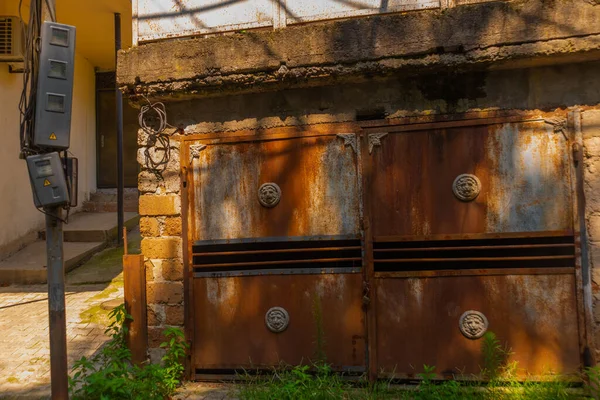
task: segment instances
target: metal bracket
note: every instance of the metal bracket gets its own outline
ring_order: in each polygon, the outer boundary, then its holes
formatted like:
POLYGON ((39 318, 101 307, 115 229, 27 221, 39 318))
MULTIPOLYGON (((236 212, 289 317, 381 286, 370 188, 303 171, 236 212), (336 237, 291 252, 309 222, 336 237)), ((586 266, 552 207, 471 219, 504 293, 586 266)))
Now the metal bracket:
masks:
POLYGON ((553 126, 554 128, 554 133, 561 133, 564 137, 567 141, 568 140, 567 133, 567 119, 565 118, 558 117, 554 117, 552 118, 544 119, 545 123, 553 126))
POLYGON ((368 142, 369 154, 372 154, 372 152, 375 146, 382 146, 381 139, 384 137, 388 135, 388 133, 373 133, 368 135, 368 142))
POLYGON ((196 145, 191 145, 189 146, 190 158, 190 164, 192 163, 195 158, 199 158, 200 156, 200 152, 205 149, 208 146, 204 144, 198 144, 196 145))
POLYGON ((346 146, 350 146, 357 155, 358 151, 358 150, 356 134, 352 133, 341 133, 336 135, 338 137, 343 139, 344 141, 344 145, 346 146))

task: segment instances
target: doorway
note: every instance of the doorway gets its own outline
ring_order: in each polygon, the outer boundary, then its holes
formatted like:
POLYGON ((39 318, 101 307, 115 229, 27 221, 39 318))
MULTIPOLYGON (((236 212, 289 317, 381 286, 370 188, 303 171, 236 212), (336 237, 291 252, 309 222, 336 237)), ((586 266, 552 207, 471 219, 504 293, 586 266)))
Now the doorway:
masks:
MULTIPOLYGON (((115 85, 115 72, 96 72, 96 86, 97 154, 97 187, 100 189, 117 188, 117 143, 115 85)), ((137 132, 139 128, 137 116, 139 111, 132 107, 125 100, 123 104, 124 186, 130 188, 137 188, 138 163, 136 159, 137 147, 137 132)))

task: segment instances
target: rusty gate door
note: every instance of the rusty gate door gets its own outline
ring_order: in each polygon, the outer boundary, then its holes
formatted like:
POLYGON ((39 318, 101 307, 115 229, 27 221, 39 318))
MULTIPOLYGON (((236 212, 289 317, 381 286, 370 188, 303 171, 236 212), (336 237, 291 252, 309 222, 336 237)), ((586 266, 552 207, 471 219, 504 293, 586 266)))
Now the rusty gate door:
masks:
POLYGON ((273 367, 282 363, 293 365, 324 359, 339 371, 364 371, 366 366, 365 321, 362 306, 363 286, 360 220, 360 180, 357 154, 333 132, 294 132, 256 138, 256 134, 228 139, 211 137, 185 142, 188 161, 188 248, 191 278, 192 348, 192 367, 196 378, 209 374, 229 374, 235 370, 273 367))
POLYGON ((373 299, 369 320, 370 367, 382 375, 409 378, 422 371, 424 364, 436 366, 436 372, 443 376, 478 373, 484 365, 480 337, 489 330, 512 349, 511 360, 518 361, 518 367, 535 374, 552 370, 556 372, 575 372, 580 364, 580 343, 578 327, 570 157, 569 146, 564 134, 542 120, 528 122, 448 124, 411 131, 366 131, 365 164, 367 168, 365 217, 371 220, 369 235, 372 239, 371 288, 373 299))

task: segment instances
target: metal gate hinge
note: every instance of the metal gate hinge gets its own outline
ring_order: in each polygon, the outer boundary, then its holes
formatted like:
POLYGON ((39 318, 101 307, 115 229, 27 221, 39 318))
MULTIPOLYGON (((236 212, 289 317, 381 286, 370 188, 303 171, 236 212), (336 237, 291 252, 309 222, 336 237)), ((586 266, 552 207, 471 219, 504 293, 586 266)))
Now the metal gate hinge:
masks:
POLYGON ((572 150, 573 160, 576 165, 578 165, 582 158, 581 145, 578 143, 573 143, 572 146, 572 150))
POLYGON ((186 166, 182 166, 182 183, 184 188, 188 187, 187 186, 187 168, 186 166))
POLYGON ((362 302, 364 307, 368 307, 369 306, 371 301, 369 296, 370 294, 370 285, 367 281, 363 281, 363 293, 362 302))

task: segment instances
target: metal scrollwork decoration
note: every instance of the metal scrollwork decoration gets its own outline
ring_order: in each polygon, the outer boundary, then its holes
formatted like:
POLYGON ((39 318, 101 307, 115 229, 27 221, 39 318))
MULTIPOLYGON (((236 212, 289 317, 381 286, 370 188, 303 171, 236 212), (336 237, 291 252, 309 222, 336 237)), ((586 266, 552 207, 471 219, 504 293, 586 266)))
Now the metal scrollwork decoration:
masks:
POLYGON ((388 135, 388 133, 373 133, 368 135, 368 146, 369 154, 372 154, 373 150, 376 146, 382 146, 381 139, 388 135))
POLYGON ((196 145, 191 145, 189 148, 190 164, 192 163, 194 159, 196 159, 200 157, 200 152, 206 148, 207 146, 203 144, 200 144, 196 145))
POLYGON ((488 321, 486 317, 483 313, 474 310, 470 310, 463 313, 459 321, 459 328, 461 332, 466 338, 474 340, 480 338, 484 335, 487 330, 489 325, 488 321))
POLYGON ((288 327, 289 323, 289 314, 284 308, 280 307, 271 307, 267 312, 265 316, 265 322, 267 327, 271 332, 278 333, 283 332, 288 327))
POLYGON ((275 183, 269 182, 261 185, 258 191, 258 199, 261 205, 267 208, 272 208, 276 206, 279 202, 281 198, 281 190, 279 186, 275 183))
POLYGON ((346 146, 350 146, 356 155, 358 152, 358 146, 356 134, 352 133, 341 133, 336 135, 338 137, 343 139, 344 141, 344 145, 346 146))
POLYGON ((479 194, 481 190, 481 183, 479 179, 474 175, 470 174, 461 174, 454 180, 452 188, 455 196, 460 200, 466 202, 474 200, 479 194))

